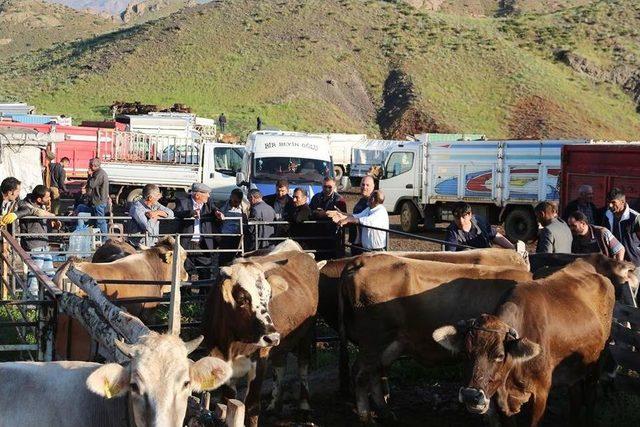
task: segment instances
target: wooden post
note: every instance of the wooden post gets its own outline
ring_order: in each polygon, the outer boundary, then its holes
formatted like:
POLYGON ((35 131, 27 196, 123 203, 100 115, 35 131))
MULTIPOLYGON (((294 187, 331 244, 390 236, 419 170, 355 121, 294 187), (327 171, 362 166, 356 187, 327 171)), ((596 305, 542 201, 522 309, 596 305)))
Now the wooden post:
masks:
POLYGON ((180 307, 181 303, 180 286, 181 282, 180 273, 180 266, 181 252, 182 248, 180 242, 180 236, 178 233, 175 238, 173 253, 172 278, 169 313, 168 324, 168 333, 179 337, 181 328, 180 307))
POLYGON ((0 300, 8 300, 8 289, 9 285, 8 274, 9 269, 6 263, 8 260, 8 248, 4 238, 0 238, 2 239, 2 258, 0 261, 0 269, 2 277, 2 282, 0 285, 0 300))
POLYGON ((228 427, 244 427, 245 407, 243 403, 238 400, 234 399, 230 399, 227 403, 227 411, 226 415, 225 424, 228 427))

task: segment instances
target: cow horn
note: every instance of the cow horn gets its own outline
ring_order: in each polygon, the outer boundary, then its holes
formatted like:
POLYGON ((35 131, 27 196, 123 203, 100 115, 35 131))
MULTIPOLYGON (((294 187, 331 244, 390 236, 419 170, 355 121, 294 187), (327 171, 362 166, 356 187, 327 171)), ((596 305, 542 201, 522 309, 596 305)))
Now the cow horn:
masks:
POLYGON ((196 338, 187 342, 185 342, 185 346, 187 350, 187 354, 189 354, 196 350, 203 340, 205 338, 201 335, 196 338))
POLYGON ((134 346, 126 343, 120 339, 116 339, 114 342, 115 345, 118 350, 128 357, 133 357, 134 350, 134 346))
POLYGON ((508 337, 512 338, 513 339, 518 339, 518 333, 515 328, 510 327, 508 333, 507 332, 508 337))

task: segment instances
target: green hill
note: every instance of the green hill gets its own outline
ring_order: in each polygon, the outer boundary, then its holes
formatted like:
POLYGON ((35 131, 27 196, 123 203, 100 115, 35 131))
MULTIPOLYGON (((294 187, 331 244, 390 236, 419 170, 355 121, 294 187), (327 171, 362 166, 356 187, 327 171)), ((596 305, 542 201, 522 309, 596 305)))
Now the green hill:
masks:
POLYGON ((67 43, 33 55, 24 55, 0 64, 0 98, 21 99, 38 106, 39 111, 54 111, 84 119, 106 117, 108 105, 117 99, 165 105, 180 102, 190 105, 201 115, 214 117, 225 111, 232 131, 249 132, 259 115, 267 126, 314 131, 376 132, 395 137, 421 131, 478 131, 493 137, 580 137, 614 139, 637 138, 640 125, 632 88, 612 78, 596 79, 567 60, 574 53, 608 70, 618 63, 633 69, 638 23, 635 0, 596 2, 547 14, 519 14, 508 18, 474 17, 425 10, 399 2, 349 0, 256 2, 245 0, 226 0, 182 10, 162 19, 88 39, 67 43), (608 23, 607 12, 616 19, 608 23))
POLYGON ((27 53, 36 50, 50 47, 57 43, 89 38, 113 29, 117 26, 112 19, 107 19, 90 13, 79 11, 59 5, 50 4, 40 0, 0 0, 0 57, 4 58, 27 53))

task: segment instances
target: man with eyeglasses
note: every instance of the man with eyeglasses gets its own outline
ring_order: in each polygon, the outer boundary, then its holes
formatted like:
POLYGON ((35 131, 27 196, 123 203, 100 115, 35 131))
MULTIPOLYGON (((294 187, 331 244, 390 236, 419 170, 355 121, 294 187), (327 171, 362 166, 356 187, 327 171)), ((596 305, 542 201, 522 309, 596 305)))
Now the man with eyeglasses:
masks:
MULTIPOLYGON (((309 205, 312 213, 312 219, 317 220, 322 220, 327 219, 327 211, 336 211, 347 212, 346 202, 342 196, 337 193, 335 180, 329 177, 325 177, 323 183, 323 191, 313 196, 309 205)), ((336 256, 335 252, 330 250, 335 248, 335 241, 327 239, 317 241, 316 248, 323 251, 319 255, 319 259, 324 259, 336 256)), ((330 222, 326 224, 318 224, 317 231, 317 236, 334 236, 336 232, 336 226, 330 222)))
POLYGON ((495 228, 488 224, 481 218, 473 215, 471 207, 467 202, 456 202, 452 209, 453 220, 446 230, 446 236, 445 240, 449 243, 444 246, 447 251, 461 251, 467 249, 457 244, 469 246, 475 248, 489 248, 494 244, 500 247, 508 249, 515 249, 515 247, 508 239, 498 232, 495 228))
POLYGON ((583 213, 586 217, 589 224, 597 224, 601 223, 600 214, 599 216, 600 211, 593 202, 593 198, 594 194, 592 186, 584 184, 579 187, 578 194, 579 194, 578 198, 568 203, 564 210, 563 218, 566 222, 571 214, 577 211, 583 213))

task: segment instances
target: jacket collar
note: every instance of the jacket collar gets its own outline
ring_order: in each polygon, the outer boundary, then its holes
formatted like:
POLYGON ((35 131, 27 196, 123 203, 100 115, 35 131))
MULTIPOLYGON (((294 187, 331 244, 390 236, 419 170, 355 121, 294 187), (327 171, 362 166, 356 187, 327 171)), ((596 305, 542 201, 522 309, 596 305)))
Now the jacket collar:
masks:
MULTIPOLYGON (((628 202, 625 206, 625 210, 620 218, 620 222, 623 221, 627 220, 630 218, 631 212, 638 216, 638 212, 630 208, 628 202)), ((614 214, 608 208, 606 211, 606 216, 610 224, 613 226, 614 220, 614 214)))

